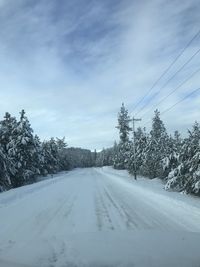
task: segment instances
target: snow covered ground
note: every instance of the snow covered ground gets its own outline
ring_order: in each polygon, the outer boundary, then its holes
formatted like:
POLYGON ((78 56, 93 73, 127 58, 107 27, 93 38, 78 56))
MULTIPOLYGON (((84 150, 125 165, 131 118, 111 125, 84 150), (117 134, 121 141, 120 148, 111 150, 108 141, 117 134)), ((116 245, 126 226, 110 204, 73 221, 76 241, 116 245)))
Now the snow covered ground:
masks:
POLYGON ((50 179, 16 189, 0 194, 0 267, 7 267, 41 267, 79 267, 117 267, 121 266, 150 267, 176 267, 200 267, 200 199, 190 196, 183 195, 173 192, 167 192, 163 190, 162 182, 156 179, 150 180, 141 177, 136 181, 124 171, 116 171, 109 167, 99 168, 77 169, 70 172, 59 174, 50 179))

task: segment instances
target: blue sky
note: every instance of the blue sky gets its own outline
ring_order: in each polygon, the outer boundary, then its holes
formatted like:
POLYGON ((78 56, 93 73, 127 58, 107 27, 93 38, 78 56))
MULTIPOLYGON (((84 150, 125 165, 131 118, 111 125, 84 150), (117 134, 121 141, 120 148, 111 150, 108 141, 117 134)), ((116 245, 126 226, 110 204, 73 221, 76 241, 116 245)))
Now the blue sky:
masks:
MULTIPOLYGON (((116 127, 117 121, 117 113, 123 101, 131 112, 139 99, 143 96, 185 45, 200 28, 200 6, 198 0, 186 1, 173 1, 159 0, 155 1, 115 0, 58 0, 0 0, 0 113, 2 118, 6 110, 17 117, 19 112, 24 107, 36 133, 44 139, 54 136, 60 137, 65 136, 69 145, 100 149, 112 145, 113 141, 119 138, 116 127)), ((200 36, 192 44, 180 59, 154 89, 149 97, 143 101, 135 112, 145 104, 146 108, 138 116, 146 114, 139 125, 149 127, 146 123, 153 115, 152 105, 155 104, 199 67, 200 52, 187 67, 160 92, 160 88, 187 59, 200 47, 200 36)), ((170 132, 179 129, 184 135, 195 120, 199 120, 200 93, 185 101, 166 114, 162 118, 170 132)), ((186 94, 199 86, 200 72, 157 108, 162 111, 178 101, 186 94)))

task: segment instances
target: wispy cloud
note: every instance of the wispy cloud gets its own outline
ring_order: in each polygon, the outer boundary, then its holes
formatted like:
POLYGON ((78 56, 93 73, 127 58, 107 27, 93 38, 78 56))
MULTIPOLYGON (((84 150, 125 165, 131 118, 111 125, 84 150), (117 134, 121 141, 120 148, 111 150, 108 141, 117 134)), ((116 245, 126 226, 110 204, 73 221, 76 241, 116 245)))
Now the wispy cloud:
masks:
MULTIPOLYGON (((154 1, 105 0, 101 1, 92 0, 54 1, 41 0, 41 1, 24 0, 14 1, 0 1, 0 111, 1 117, 6 110, 16 115, 20 109, 25 108, 35 131, 43 138, 66 135, 69 145, 73 145, 99 149, 104 146, 112 145, 113 139, 117 138, 117 132, 115 128, 117 112, 123 100, 131 111, 137 101, 145 94, 154 82, 195 33, 198 29, 200 20, 199 14, 200 8, 197 0, 189 1, 166 1, 162 0, 154 1)), ((145 111, 174 88, 180 82, 199 66, 200 54, 190 64, 155 97, 155 93, 176 70, 198 49, 200 38, 198 38, 150 95, 138 108, 146 104, 145 111)), ((197 95, 174 108, 172 112, 167 113, 163 117, 171 131, 177 128, 181 130, 190 126, 200 116, 198 108, 200 99, 197 95)), ((174 103, 198 85, 199 75, 181 88, 160 106, 161 111, 174 103)), ((142 126, 146 126, 145 122, 152 116, 153 111, 143 119, 142 126)))

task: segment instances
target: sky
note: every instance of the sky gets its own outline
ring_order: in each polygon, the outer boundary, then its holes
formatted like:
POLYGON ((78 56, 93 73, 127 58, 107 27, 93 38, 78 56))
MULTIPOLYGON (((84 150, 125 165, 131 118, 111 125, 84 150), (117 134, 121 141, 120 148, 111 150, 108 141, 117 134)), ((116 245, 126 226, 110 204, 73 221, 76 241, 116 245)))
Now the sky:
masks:
MULTIPOLYGON (((183 98, 192 91, 200 86, 200 71, 174 93, 159 105, 156 104, 200 67, 200 52, 164 87, 163 86, 186 61, 200 48, 200 33, 184 53, 144 100, 137 106, 138 101, 144 96, 159 77, 197 32, 200 28, 200 6, 198 0, 175 0, 171 1, 161 0, 72 0, 0 0, 0 118, 7 111, 18 118, 21 108, 25 110, 34 131, 43 140, 52 137, 66 137, 67 145, 99 150, 104 147, 112 146, 114 140, 118 140, 117 121, 117 115, 123 101, 131 116, 136 115, 143 120, 136 125, 150 129, 153 111, 157 108, 162 112, 183 98)), ((177 129, 184 135, 194 122, 200 118, 200 90, 161 116, 170 134, 177 129)))

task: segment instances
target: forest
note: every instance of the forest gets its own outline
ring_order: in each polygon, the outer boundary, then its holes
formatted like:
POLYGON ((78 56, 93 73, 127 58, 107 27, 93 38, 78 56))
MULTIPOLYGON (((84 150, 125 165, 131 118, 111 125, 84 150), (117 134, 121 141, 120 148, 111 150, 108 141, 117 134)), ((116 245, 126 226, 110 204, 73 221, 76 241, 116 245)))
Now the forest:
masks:
POLYGON ((94 153, 87 149, 68 147, 64 138, 51 138, 48 140, 41 141, 39 137, 35 134, 23 109, 18 120, 7 112, 0 124, 0 191, 2 191, 17 187, 37 181, 37 176, 44 176, 62 171, 67 171, 79 167, 93 167, 112 166, 116 169, 126 169, 132 176, 136 172, 138 175, 147 177, 151 179, 156 178, 162 179, 165 185, 165 190, 173 190, 185 193, 190 193, 200 195, 200 126, 196 121, 188 132, 188 136, 183 138, 179 132, 175 131, 173 135, 169 134, 161 118, 158 110, 155 111, 152 123, 151 129, 148 133, 145 128, 138 127, 134 134, 131 125, 132 121, 127 110, 123 103, 118 116, 118 124, 116 127, 119 132, 119 143, 115 141, 113 147, 105 149, 97 153, 95 149, 94 153), (134 155, 133 133, 135 141, 135 153, 134 155))
POLYGON ((51 138, 48 140, 40 141, 39 137, 35 135, 24 110, 21 110, 19 120, 12 116, 7 111, 2 121, 0 121, 0 191, 4 191, 13 188, 19 187, 23 185, 32 183, 37 181, 37 177, 40 176, 52 175, 60 171, 65 171, 70 170, 76 167, 90 167, 94 165, 93 153, 90 150, 78 148, 68 148, 64 138, 61 139, 57 138, 51 138))
POLYGON ((134 174, 136 164, 136 171, 139 175, 147 177, 151 179, 156 178, 162 179, 165 185, 165 190, 173 190, 185 193, 190 193, 200 195, 200 126, 198 122, 194 122, 193 126, 188 132, 187 136, 183 138, 179 132, 175 131, 173 135, 168 133, 164 124, 160 117, 160 112, 156 110, 153 117, 151 129, 148 133, 145 128, 140 127, 134 132, 135 142, 135 156, 134 158, 133 134, 131 126, 131 119, 123 103, 118 116, 118 124, 116 128, 119 130, 119 143, 115 142, 113 147, 108 149, 104 149, 98 154, 97 161, 97 166, 112 165, 117 169, 126 169, 130 174, 134 174))

